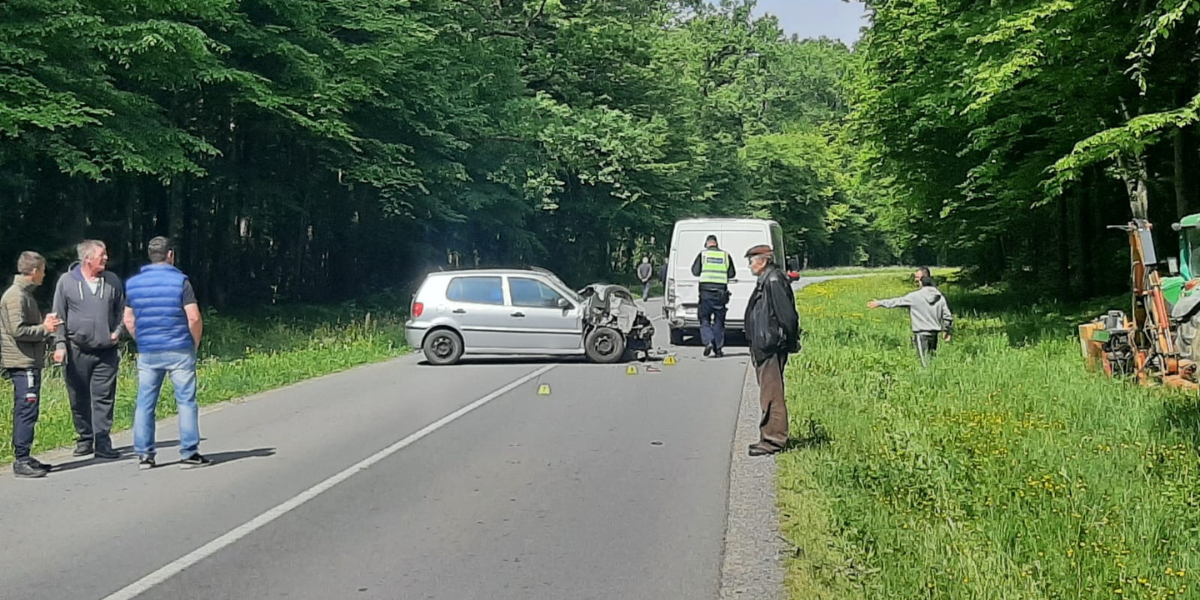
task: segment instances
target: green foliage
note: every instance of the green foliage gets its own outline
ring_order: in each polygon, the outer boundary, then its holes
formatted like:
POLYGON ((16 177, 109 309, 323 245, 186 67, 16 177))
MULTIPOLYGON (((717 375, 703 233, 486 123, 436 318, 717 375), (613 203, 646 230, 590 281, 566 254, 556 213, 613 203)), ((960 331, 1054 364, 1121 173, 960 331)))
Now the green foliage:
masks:
POLYGON ((892 261, 907 248, 895 230, 872 232, 873 179, 843 132, 858 61, 840 42, 787 40, 774 17, 754 18, 752 1, 578 0, 488 3, 477 0, 212 0, 105 2, 13 0, 0 6, 0 258, 32 247, 57 258, 84 235, 108 240, 117 269, 126 275, 143 261, 142 246, 154 234, 171 234, 182 244, 181 258, 207 304, 341 299, 374 287, 403 285, 426 269, 448 266, 543 264, 575 282, 630 271, 635 248, 662 254, 674 220, 697 215, 770 216, 782 221, 792 241, 789 251, 814 263, 892 261))
POLYGON ((1162 598, 1191 597, 1200 560, 1200 527, 1195 490, 1200 483, 1198 409, 1194 396, 1129 386, 1085 371, 1074 327, 1104 305, 1081 307, 1056 303, 1034 306, 1008 292, 944 287, 957 318, 955 339, 941 348, 931 368, 922 370, 912 347, 906 311, 868 310, 867 300, 911 291, 911 279, 897 275, 835 281, 808 287, 797 298, 806 334, 804 351, 789 366, 786 377, 792 431, 800 444, 780 457, 780 505, 790 551, 788 583, 792 598, 859 598, 1012 599, 1098 597, 1162 598))

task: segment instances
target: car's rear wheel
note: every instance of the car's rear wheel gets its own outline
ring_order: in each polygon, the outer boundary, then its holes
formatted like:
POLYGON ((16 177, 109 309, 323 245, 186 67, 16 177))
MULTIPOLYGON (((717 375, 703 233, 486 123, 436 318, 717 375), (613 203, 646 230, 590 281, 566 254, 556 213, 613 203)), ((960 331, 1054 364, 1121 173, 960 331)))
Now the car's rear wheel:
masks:
POLYGON ((430 333, 423 343, 425 357, 430 364, 440 366, 456 364, 461 358, 464 352, 464 346, 461 337, 455 332, 448 330, 439 330, 430 333))
POLYGON ((670 344, 674 346, 683 346, 686 341, 685 331, 682 329, 674 329, 670 329, 670 344))
POLYGON ((585 340, 585 351, 588 358, 595 363, 610 364, 620 361, 625 354, 626 346, 626 339, 619 331, 606 327, 600 327, 591 331, 585 340))

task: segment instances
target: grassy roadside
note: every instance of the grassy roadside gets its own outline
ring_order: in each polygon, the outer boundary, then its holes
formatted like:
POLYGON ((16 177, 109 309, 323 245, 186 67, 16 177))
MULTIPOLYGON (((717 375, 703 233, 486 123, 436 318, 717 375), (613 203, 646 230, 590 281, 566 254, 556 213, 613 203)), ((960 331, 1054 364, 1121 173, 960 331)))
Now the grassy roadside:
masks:
MULTIPOLYGON (((348 305, 335 308, 299 307, 263 310, 233 316, 205 312, 205 335, 200 354, 198 397, 201 406, 219 403, 400 355, 405 352, 401 317, 395 312, 370 313, 363 307, 348 305)), ((55 366, 45 369, 41 413, 37 429, 35 453, 72 444, 75 435, 61 369, 55 366)), ((126 430, 132 425, 137 383, 135 354, 123 351, 115 413, 114 431, 126 430)), ((12 399, 11 383, 0 383, 0 465, 11 462, 12 399)), ((174 415, 176 410, 168 378, 158 408, 158 418, 174 415)))
POLYGON ((786 373, 793 432, 801 436, 798 448, 779 458, 779 491, 784 533, 793 548, 787 561, 791 598, 967 599, 1132 598, 1158 599, 1196 597, 1194 579, 1200 567, 1200 404, 1195 396, 1131 387, 1084 372, 1074 326, 1099 312, 1100 305, 1067 311, 1055 306, 1021 307, 1009 296, 947 288, 959 320, 957 340, 943 348, 931 370, 920 370, 910 346, 906 311, 867 311, 866 300, 897 295, 912 289, 903 275, 836 281, 810 287, 797 295, 806 335, 805 348, 786 373))
POLYGON ((800 272, 803 277, 822 277, 856 275, 911 274, 917 267, 900 266, 876 268, 868 267, 858 267, 850 266, 848 267, 837 267, 808 269, 800 272))

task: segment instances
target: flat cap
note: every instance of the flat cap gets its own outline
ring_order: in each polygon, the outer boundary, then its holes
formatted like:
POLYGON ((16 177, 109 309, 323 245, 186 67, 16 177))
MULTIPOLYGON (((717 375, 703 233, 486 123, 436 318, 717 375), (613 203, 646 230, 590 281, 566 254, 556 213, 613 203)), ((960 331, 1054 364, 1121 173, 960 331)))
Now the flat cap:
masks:
POLYGON ((748 250, 745 255, 747 258, 760 255, 769 255, 774 253, 772 249, 769 245, 761 244, 753 247, 748 250))

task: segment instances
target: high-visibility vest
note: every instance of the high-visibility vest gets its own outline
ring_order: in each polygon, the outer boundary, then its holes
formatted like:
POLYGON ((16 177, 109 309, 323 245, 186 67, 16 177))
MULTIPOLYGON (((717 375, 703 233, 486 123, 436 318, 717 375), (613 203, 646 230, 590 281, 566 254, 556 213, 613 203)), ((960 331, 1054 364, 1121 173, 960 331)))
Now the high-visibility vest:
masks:
POLYGON ((708 250, 702 253, 702 266, 700 278, 700 283, 705 284, 713 284, 728 285, 728 271, 729 263, 728 254, 722 250, 708 250))

